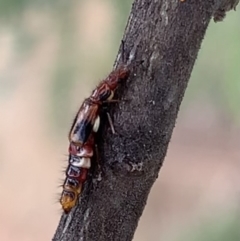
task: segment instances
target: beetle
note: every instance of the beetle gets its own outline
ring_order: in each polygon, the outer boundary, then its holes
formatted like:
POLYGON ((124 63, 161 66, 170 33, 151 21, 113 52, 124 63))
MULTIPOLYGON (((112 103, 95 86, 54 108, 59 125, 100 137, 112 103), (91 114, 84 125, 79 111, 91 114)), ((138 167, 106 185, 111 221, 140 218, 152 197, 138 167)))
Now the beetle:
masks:
POLYGON ((79 196, 82 190, 82 187, 87 177, 88 170, 91 166, 91 160, 94 154, 95 138, 94 134, 98 131, 100 124, 100 119, 99 114, 101 106, 106 102, 111 102, 113 98, 115 90, 120 82, 128 77, 129 71, 127 67, 123 66, 111 72, 107 78, 100 82, 100 83, 93 91, 90 97, 84 100, 75 118, 69 133, 69 164, 66 173, 66 178, 63 187, 62 196, 61 194, 60 202, 65 213, 68 213, 76 204, 79 196))
POLYGON ((100 83, 93 91, 90 97, 85 99, 82 104, 75 118, 69 133, 69 141, 73 143, 77 146, 82 146, 88 139, 92 131, 97 132, 99 128, 100 123, 100 119, 99 114, 101 106, 105 103, 110 102, 114 102, 113 97, 114 97, 114 93, 120 82, 128 77, 130 72, 127 66, 122 66, 114 70, 110 73, 107 78, 100 82, 100 83))
MULTIPOLYGON (((68 213, 76 204, 82 189, 83 185, 87 178, 88 171, 91 166, 91 162, 94 158, 94 154, 97 160, 97 153, 94 153, 95 140, 95 135, 98 131, 100 124, 100 119, 99 115, 103 104, 106 103, 116 102, 118 101, 113 99, 115 92, 118 86, 122 81, 127 79, 130 73, 129 67, 135 55, 140 39, 138 39, 129 55, 129 58, 126 65, 123 64, 116 68, 104 79, 98 85, 92 92, 90 96, 84 100, 75 117, 69 133, 68 138, 70 143, 69 148, 69 163, 66 172, 66 178, 63 185, 63 190, 61 195, 60 202, 65 213, 68 213)), ((121 55, 124 61, 124 41, 122 41, 122 53, 121 55)), ((108 117, 113 133, 114 131, 113 125, 109 114, 108 117)))

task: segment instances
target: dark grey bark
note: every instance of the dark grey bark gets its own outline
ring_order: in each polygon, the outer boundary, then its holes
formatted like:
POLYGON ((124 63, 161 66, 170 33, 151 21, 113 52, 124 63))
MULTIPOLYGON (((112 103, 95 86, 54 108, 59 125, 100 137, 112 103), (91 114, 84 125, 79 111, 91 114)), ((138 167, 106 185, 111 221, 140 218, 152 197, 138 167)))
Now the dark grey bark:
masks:
POLYGON ((63 215, 53 240, 58 241, 77 241, 81 240, 96 241, 131 241, 135 231, 140 217, 146 204, 148 195, 162 165, 172 133, 183 96, 207 27, 212 17, 217 21, 222 20, 223 16, 219 17, 219 11, 222 13, 235 7, 237 1, 213 0, 186 0, 182 2, 177 0, 135 0, 124 35, 125 46, 124 53, 127 57, 133 48, 137 48, 131 68, 131 76, 117 91, 117 96, 127 100, 115 105, 111 105, 110 110, 114 120, 114 126, 117 134, 113 135, 107 124, 103 128, 101 140, 98 144, 100 152, 100 161, 103 171, 99 179, 98 170, 93 171, 92 175, 86 183, 78 205, 67 215, 63 215))

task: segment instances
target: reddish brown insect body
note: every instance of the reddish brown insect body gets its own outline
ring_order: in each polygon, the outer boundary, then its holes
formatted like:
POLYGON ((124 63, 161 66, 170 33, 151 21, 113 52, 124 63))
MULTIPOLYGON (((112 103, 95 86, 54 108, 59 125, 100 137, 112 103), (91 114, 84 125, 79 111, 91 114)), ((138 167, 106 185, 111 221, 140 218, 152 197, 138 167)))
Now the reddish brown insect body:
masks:
POLYGON ((111 72, 107 78, 102 81, 92 93, 91 97, 90 97, 93 101, 97 101, 99 103, 97 104, 102 104, 104 102, 112 100, 115 91, 121 81, 126 79, 129 75, 130 72, 127 66, 123 66, 111 72))
POLYGON ((111 72, 107 78, 102 81, 92 93, 90 97, 85 99, 78 112, 76 116, 70 131, 69 136, 69 141, 73 143, 78 146, 82 146, 87 140, 92 131, 97 133, 100 123, 99 112, 102 104, 112 100, 115 91, 117 87, 120 82, 128 77, 129 71, 127 67, 123 66, 111 72))
POLYGON ((127 67, 123 66, 111 72, 108 77, 101 82, 92 93, 90 97, 85 99, 78 112, 75 118, 69 134, 69 139, 70 143, 69 150, 69 164, 66 173, 66 178, 63 187, 63 191, 61 197, 60 202, 65 213, 68 213, 76 204, 79 196, 82 190, 82 187, 87 177, 88 170, 91 165, 91 160, 94 154, 95 138, 95 133, 99 130, 100 120, 99 114, 102 104, 112 100, 114 93, 120 82, 128 77, 129 71, 127 67))
POLYGON ((81 147, 77 146, 70 142, 69 151, 69 164, 66 171, 66 177, 65 181, 63 185, 63 191, 60 200, 60 202, 65 213, 67 213, 75 206, 82 189, 83 184, 87 177, 88 170, 91 165, 91 158, 93 157, 94 139, 93 135, 91 135, 86 143, 81 147))

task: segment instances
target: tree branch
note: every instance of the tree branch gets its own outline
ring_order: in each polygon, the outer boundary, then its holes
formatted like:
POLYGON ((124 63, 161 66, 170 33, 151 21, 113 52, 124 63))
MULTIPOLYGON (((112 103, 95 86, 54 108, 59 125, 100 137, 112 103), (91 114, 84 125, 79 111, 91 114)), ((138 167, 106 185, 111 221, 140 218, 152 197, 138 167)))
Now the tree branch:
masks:
MULTIPOLYGON (((182 2, 175 0, 135 0, 124 35, 125 47, 125 52, 128 56, 135 45, 136 53, 131 69, 130 77, 117 91, 117 97, 129 100, 121 102, 117 105, 111 105, 110 110, 114 120, 114 126, 117 134, 113 135, 107 124, 103 128, 101 140, 98 144, 100 152, 100 160, 103 172, 99 181, 96 176, 96 170, 86 183, 78 205, 67 215, 63 214, 53 241, 77 241, 81 240, 102 241, 112 240, 117 241, 128 241, 132 240, 137 225, 146 203, 148 195, 162 165, 176 120, 178 111, 204 35, 211 18, 224 5, 224 12, 234 7, 238 1, 230 1, 210 0, 186 0, 182 2)), ((221 20, 219 17, 214 20, 221 20)))

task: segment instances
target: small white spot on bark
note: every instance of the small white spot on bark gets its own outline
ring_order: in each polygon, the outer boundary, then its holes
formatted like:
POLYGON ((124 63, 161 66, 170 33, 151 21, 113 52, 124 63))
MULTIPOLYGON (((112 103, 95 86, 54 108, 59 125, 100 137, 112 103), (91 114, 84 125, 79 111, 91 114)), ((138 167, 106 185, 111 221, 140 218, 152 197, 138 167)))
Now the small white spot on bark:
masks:
POLYGON ((165 2, 162 7, 161 13, 160 13, 164 22, 165 26, 168 24, 168 16, 167 12, 168 6, 168 1, 165 1, 165 2))
POLYGON ((131 166, 130 172, 138 171, 142 171, 143 167, 143 162, 137 163, 133 163, 131 162, 129 163, 131 166))
POLYGON ((158 60, 159 56, 159 54, 157 50, 154 50, 150 58, 149 65, 149 71, 152 71, 152 67, 156 64, 154 64, 155 60, 158 60))
POLYGON ((87 236, 88 234, 88 227, 90 222, 89 217, 90 212, 90 208, 88 208, 84 214, 83 222, 83 226, 80 231, 80 237, 81 237, 80 239, 81 241, 86 240, 88 240, 87 236), (84 236, 84 231, 87 231, 85 232, 86 234, 85 238, 84 236))
POLYGON ((60 239, 61 241, 66 231, 69 226, 70 223, 72 219, 72 215, 70 212, 67 217, 67 218, 64 228, 62 232, 62 237, 61 235, 60 239))
POLYGON ((163 104, 165 110, 169 109, 172 103, 176 99, 177 95, 178 86, 177 88, 177 86, 173 86, 172 85, 171 90, 169 93, 167 97, 167 99, 163 104))
POLYGON ((136 55, 137 48, 140 42, 141 38, 139 36, 134 43, 134 45, 131 50, 129 56, 127 63, 127 65, 130 65, 134 59, 136 55))

